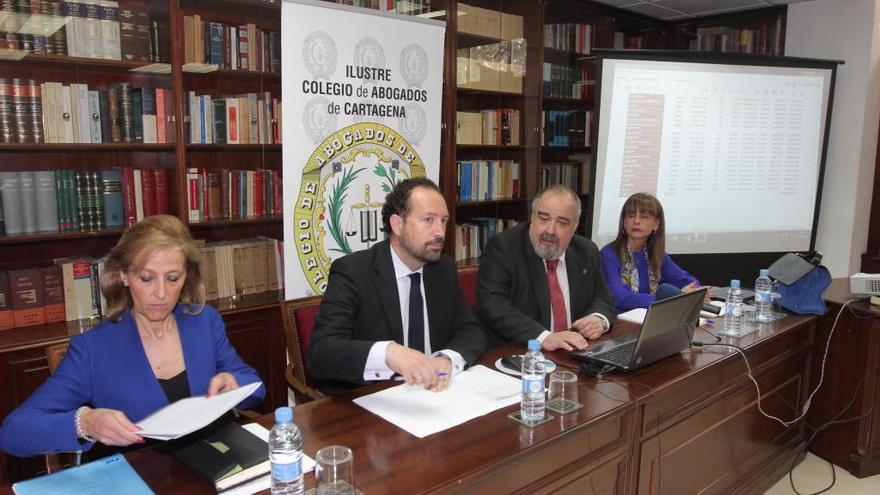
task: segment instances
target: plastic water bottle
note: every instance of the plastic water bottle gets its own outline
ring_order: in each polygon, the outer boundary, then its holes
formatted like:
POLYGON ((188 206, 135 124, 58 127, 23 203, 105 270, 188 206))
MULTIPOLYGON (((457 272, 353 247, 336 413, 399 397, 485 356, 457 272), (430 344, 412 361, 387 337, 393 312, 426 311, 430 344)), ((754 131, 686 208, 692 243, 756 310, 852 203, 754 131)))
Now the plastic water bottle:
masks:
POLYGON ((767 269, 761 269, 759 275, 755 283, 755 304, 756 314, 755 319, 759 322, 772 322, 774 319, 772 308, 772 283, 769 277, 767 269))
POLYGON ((522 361, 522 386, 521 409, 521 417, 524 422, 536 422, 542 420, 545 414, 545 380, 546 366, 544 358, 541 352, 541 344, 537 339, 528 340, 528 350, 522 361))
POLYGON ((304 491, 304 481, 302 469, 302 456, 303 442, 300 430, 293 422, 293 410, 289 407, 278 407, 275 412, 276 423, 270 432, 268 444, 271 469, 271 495, 302 495, 304 491))
POLYGON ((721 333, 730 336, 741 336, 743 327, 743 315, 742 306, 743 302, 739 280, 733 279, 730 284, 726 298, 726 309, 723 328, 721 333))

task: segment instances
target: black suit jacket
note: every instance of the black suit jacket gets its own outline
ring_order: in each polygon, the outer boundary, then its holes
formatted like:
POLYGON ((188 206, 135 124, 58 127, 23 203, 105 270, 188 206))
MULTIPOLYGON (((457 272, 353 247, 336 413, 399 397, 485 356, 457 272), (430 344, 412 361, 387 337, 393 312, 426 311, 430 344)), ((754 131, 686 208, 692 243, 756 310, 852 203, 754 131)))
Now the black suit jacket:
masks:
MULTIPOLYGON (((483 251, 479 267, 475 311, 487 330, 491 347, 506 341, 521 342, 536 338, 545 330, 550 329, 551 313, 549 292, 543 260, 537 256, 528 235, 529 223, 523 223, 492 237, 483 251)), ((615 304, 604 278, 598 249, 594 243, 585 237, 575 235, 566 250, 565 259, 570 295, 569 315, 572 321, 593 313, 600 313, 613 322, 615 315, 615 304)))
MULTIPOLYGON (((364 384, 363 375, 369 351, 375 342, 392 340, 403 345, 404 338, 397 284, 388 240, 369 248, 335 260, 332 265, 327 288, 317 315, 308 353, 309 372, 321 380, 321 390, 332 395, 364 384)), ((486 338, 481 326, 462 296, 454 262, 443 256, 439 262, 425 265, 423 274, 432 352, 448 349, 458 352, 471 365, 486 349, 486 338)))

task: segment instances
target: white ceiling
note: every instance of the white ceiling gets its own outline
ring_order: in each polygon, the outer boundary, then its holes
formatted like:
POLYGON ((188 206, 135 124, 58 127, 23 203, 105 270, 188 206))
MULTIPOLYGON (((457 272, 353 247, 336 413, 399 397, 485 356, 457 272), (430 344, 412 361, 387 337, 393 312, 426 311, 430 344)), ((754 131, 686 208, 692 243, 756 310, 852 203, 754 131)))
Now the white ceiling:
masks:
POLYGON ((744 10, 750 10, 800 2, 810 0, 596 0, 602 3, 652 17, 663 20, 680 20, 702 16, 721 14, 744 10))

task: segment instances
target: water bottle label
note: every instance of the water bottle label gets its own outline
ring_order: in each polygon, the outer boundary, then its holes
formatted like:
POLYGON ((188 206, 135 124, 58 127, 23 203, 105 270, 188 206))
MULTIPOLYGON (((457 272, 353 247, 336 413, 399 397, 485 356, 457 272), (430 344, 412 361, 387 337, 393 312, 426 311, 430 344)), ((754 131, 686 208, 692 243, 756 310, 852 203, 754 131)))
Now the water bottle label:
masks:
MULTIPOLYGON (((301 462, 301 455, 295 462, 279 462, 273 459, 271 463, 271 470, 272 476, 276 481, 283 482, 290 482, 302 477, 301 462)), ((291 455, 287 455, 285 456, 272 456, 275 457, 294 457, 291 455)))
POLYGON ((771 294, 768 292, 756 292, 755 294, 755 298, 756 302, 763 303, 770 303, 771 301, 771 294))
POLYGON ((543 393, 544 389, 544 379, 524 378, 522 384, 523 389, 522 390, 523 394, 536 393, 543 393))

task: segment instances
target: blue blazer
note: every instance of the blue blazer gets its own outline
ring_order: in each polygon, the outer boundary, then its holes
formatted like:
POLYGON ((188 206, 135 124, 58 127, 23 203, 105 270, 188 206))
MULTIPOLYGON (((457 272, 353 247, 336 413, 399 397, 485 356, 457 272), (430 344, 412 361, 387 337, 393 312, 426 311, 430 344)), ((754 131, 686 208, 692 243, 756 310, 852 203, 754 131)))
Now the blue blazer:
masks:
MULTIPOLYGON (((56 371, 19 407, 7 416, 0 428, 0 449, 14 456, 32 456, 47 452, 87 450, 93 445, 76 438, 74 415, 82 405, 119 410, 135 423, 169 403, 150 366, 131 312, 126 312, 118 323, 105 321, 85 333, 71 338, 68 350, 56 371)), ((199 315, 189 315, 182 311, 181 304, 173 312, 178 326, 190 391, 194 395, 206 394, 211 377, 220 372, 230 372, 241 386, 260 381, 258 374, 241 360, 229 343, 221 316, 216 310, 207 305, 199 315)), ((262 386, 238 406, 245 408, 258 404, 266 393, 262 386)))

